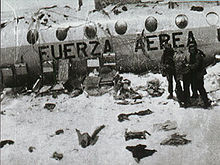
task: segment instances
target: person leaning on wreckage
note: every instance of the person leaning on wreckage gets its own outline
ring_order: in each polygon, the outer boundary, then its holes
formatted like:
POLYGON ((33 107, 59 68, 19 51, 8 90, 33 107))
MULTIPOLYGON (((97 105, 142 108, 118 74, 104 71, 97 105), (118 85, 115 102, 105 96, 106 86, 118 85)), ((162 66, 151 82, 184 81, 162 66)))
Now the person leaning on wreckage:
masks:
POLYGON ((176 84, 176 89, 175 89, 178 101, 180 104, 181 105, 182 105, 182 101, 181 97, 182 93, 182 87, 179 79, 176 74, 176 69, 174 57, 175 52, 174 50, 168 42, 165 42, 164 45, 164 50, 161 59, 161 71, 163 76, 166 77, 167 77, 168 84, 168 88, 169 96, 166 98, 171 99, 173 99, 173 79, 175 80, 176 84))
POLYGON ((184 97, 186 107, 190 106, 191 102, 190 103, 190 90, 189 88, 191 84, 192 95, 191 97, 194 98, 198 98, 198 94, 197 91, 199 91, 201 97, 204 104, 204 108, 207 108, 211 106, 211 103, 209 99, 208 98, 207 93, 204 87, 204 76, 207 72, 205 67, 204 60, 205 55, 201 50, 197 49, 197 47, 196 43, 190 43, 188 49, 190 56, 189 54, 189 58, 187 61, 186 68, 187 72, 183 75, 184 97))

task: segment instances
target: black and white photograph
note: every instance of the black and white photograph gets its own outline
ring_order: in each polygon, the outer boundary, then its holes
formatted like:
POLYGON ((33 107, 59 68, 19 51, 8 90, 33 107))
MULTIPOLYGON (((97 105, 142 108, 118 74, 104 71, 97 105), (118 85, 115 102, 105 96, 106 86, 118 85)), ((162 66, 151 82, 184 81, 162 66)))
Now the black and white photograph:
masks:
POLYGON ((220 165, 220 159, 220 0, 214 0, 1 0, 0 97, 0 165, 149 165, 220 165))

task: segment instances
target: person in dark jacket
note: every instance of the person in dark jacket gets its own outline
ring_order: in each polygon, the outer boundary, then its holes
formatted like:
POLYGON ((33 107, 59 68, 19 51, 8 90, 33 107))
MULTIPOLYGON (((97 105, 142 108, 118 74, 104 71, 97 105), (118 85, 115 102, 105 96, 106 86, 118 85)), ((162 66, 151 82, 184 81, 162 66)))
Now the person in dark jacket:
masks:
POLYGON ((189 47, 189 51, 190 55, 189 59, 189 63, 188 67, 190 71, 188 75, 185 78, 184 88, 185 98, 187 100, 189 100, 190 96, 190 92, 189 87, 191 84, 191 88, 193 93, 192 97, 197 97, 197 91, 199 91, 201 97, 204 103, 204 108, 208 108, 211 105, 207 95, 207 93, 204 87, 204 75, 206 74, 206 70, 204 64, 204 53, 200 50, 198 50, 196 44, 190 44, 189 47))
MULTIPOLYGON (((197 83, 193 77, 194 76, 192 73, 192 81, 191 86, 192 94, 191 98, 198 98, 199 97, 198 93, 197 84, 196 86, 197 83)), ((203 75, 207 74, 206 73, 205 66, 204 65, 204 61, 203 63, 205 55, 201 50, 200 50, 196 48, 196 49, 198 53, 203 59, 202 58, 202 63, 203 67, 202 65, 202 70, 201 70, 203 75)))
MULTIPOLYGON (((181 93, 182 89, 180 81, 178 80, 176 76, 176 72, 174 58, 174 54, 175 52, 169 43, 166 42, 164 45, 164 49, 165 47, 163 54, 161 58, 162 74, 162 75, 167 77, 168 83, 168 88, 169 96, 166 98, 171 99, 173 98, 173 79, 175 80, 176 84, 176 94, 181 93)), ((178 94, 177 97, 178 99, 178 94)))

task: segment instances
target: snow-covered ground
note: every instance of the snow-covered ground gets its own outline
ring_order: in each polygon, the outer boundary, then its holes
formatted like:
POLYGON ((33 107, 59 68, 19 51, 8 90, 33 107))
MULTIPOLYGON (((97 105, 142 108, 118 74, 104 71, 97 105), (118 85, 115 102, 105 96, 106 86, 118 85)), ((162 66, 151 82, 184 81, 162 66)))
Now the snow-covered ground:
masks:
MULTIPOLYGON (((137 164, 133 158, 132 153, 125 149, 129 145, 146 144, 148 149, 156 149, 157 151, 153 156, 147 157, 142 159, 139 164, 164 165, 217 165, 220 161, 220 131, 219 127, 220 123, 220 107, 218 102, 211 109, 207 110, 200 108, 180 108, 177 102, 173 100, 167 100, 167 90, 161 97, 153 98, 148 95, 145 91, 138 91, 145 96, 142 104, 130 105, 117 105, 110 92, 100 97, 87 97, 83 94, 75 98, 70 98, 70 96, 63 94, 54 99, 50 96, 40 97, 34 98, 34 95, 28 96, 20 96, 16 98, 6 97, 1 104, 2 111, 5 111, 5 115, 1 115, 1 140, 11 139, 15 142, 13 145, 5 145, 1 150, 1 165, 53 165, 57 164, 68 165, 72 164, 81 165, 128 165, 137 164), (78 138, 75 129, 92 134, 95 128, 103 124, 106 126, 99 134, 99 138, 96 144, 85 148, 81 148, 78 143, 78 138), (172 146, 161 146, 159 143, 175 132, 182 134, 186 134, 188 139, 193 141, 186 145, 176 147, 172 146), (152 136, 147 136, 146 140, 133 140, 125 141, 124 134, 126 129, 133 131, 140 131, 147 130, 152 136), (147 116, 129 116, 130 121, 119 122, 116 117, 121 113, 128 113, 148 109, 149 107, 154 113, 147 116), (167 131, 154 131, 153 124, 166 122, 167 120, 176 121, 178 125, 177 130, 167 131), (44 108, 45 103, 56 103, 54 111, 50 112, 44 108), (63 154, 63 159, 59 161, 51 158, 55 151, 63 154), (51 137, 58 129, 63 129, 65 133, 51 137), (31 153, 27 150, 31 145, 37 149, 31 153)), ((220 88, 220 62, 218 64, 208 69, 208 73, 205 77, 205 86, 208 91, 213 91, 220 88)), ((167 85, 166 79, 160 75, 151 73, 143 76, 128 74, 122 75, 132 81, 132 88, 141 85, 146 85, 147 80, 155 78, 159 78, 162 83, 162 87, 166 89, 167 85)), ((220 90, 208 94, 211 99, 216 100, 220 98, 220 90)))

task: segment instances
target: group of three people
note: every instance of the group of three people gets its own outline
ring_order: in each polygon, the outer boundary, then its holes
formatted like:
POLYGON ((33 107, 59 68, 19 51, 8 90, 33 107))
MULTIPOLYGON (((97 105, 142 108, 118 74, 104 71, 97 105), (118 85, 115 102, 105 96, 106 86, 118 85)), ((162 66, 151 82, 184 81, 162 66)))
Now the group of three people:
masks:
POLYGON ((175 88, 177 98, 180 105, 186 108, 190 106, 191 106, 190 95, 190 87, 191 85, 192 94, 191 98, 199 98, 198 91, 203 102, 204 104, 204 108, 210 107, 210 101, 208 98, 207 93, 204 87, 204 75, 206 74, 206 70, 204 60, 205 55, 202 51, 198 49, 196 43, 191 43, 188 47, 189 55, 188 59, 185 55, 184 60, 182 60, 179 64, 178 62, 175 57, 175 55, 176 55, 174 50, 169 43, 166 42, 164 45, 164 50, 163 54, 161 58, 162 74, 167 77, 168 83, 168 90, 169 94, 168 99, 172 99, 173 97, 173 79, 175 80, 176 84, 176 90, 175 88), (183 88, 182 90, 181 79, 183 82, 183 88))

